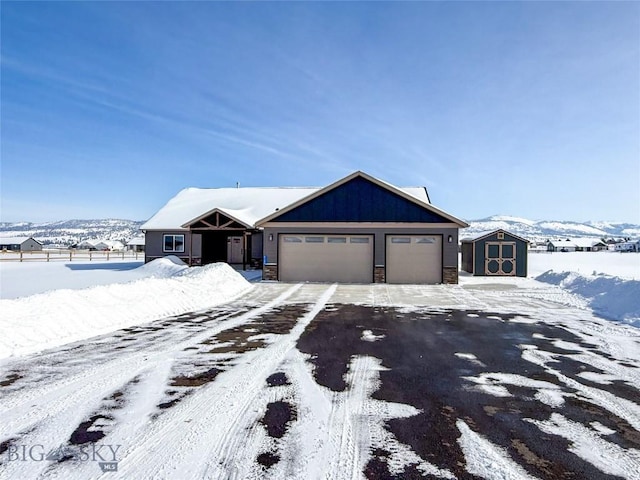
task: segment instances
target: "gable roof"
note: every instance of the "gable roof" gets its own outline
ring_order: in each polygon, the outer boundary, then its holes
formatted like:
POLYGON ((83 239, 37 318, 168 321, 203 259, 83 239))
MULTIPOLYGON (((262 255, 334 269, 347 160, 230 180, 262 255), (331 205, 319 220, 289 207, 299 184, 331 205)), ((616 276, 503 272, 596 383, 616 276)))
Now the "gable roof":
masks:
POLYGON ((29 240, 33 240, 37 243, 42 245, 41 242, 40 242, 32 237, 0 237, 0 244, 5 245, 15 245, 20 244, 20 245, 29 240))
POLYGON ((469 226, 467 223, 435 207, 429 203, 429 198, 424 188, 405 189, 396 187, 388 183, 367 174, 361 171, 357 171, 349 175, 292 203, 284 208, 272 213, 258 221, 256 225, 260 226, 271 221, 275 220, 279 217, 315 199, 320 197, 357 178, 361 178, 374 184, 426 210, 442 217, 464 228, 469 226))
POLYGON ((531 243, 530 241, 512 233, 503 229, 498 229, 494 230, 481 232, 478 232, 475 236, 462 238, 460 241, 465 243, 478 241, 495 234, 501 232, 506 234, 519 240, 523 241, 527 243, 531 243))
POLYGON ((144 246, 146 241, 145 236, 138 236, 134 237, 130 240, 127 243, 128 246, 135 246, 137 245, 144 246))
MULTIPOLYGON (((216 211, 252 229, 260 219, 275 212, 283 210, 288 206, 323 189, 317 187, 242 187, 240 188, 214 188, 210 189, 188 188, 181 191, 164 205, 160 210, 141 226, 141 230, 187 230, 190 225, 216 212, 216 211)), ((423 203, 428 204, 429 198, 426 189, 422 187, 410 187, 401 190, 407 195, 423 203)))
POLYGON ((253 226, 258 219, 303 197, 317 190, 319 188, 280 188, 258 187, 243 187, 241 188, 215 188, 211 189, 189 188, 183 190, 167 202, 157 213, 141 226, 141 230, 150 230, 187 229, 188 225, 217 211, 247 226, 253 226))

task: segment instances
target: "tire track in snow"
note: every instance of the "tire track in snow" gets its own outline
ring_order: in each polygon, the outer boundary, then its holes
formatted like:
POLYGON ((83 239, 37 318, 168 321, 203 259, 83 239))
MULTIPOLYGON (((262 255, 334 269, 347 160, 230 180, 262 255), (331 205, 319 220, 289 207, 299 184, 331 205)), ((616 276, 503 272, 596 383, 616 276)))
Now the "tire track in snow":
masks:
MULTIPOLYGON (((260 418, 260 413, 252 408, 267 378, 282 361, 310 322, 324 307, 336 290, 336 285, 332 285, 321 296, 308 313, 303 316, 288 334, 275 339, 274 343, 260 349, 249 352, 237 359, 234 366, 218 375, 215 381, 199 390, 163 415, 139 437, 132 440, 132 444, 124 454, 120 470, 123 476, 129 478, 141 476, 157 478, 246 478, 252 463, 241 457, 248 455, 240 446, 247 442, 246 438, 247 432, 260 418), (176 426, 189 421, 187 429, 176 430, 176 426), (144 473, 137 474, 137 465, 145 465, 144 473)), ((303 285, 298 284, 283 294, 277 303, 281 303, 303 285)), ((263 308, 252 312, 252 317, 264 312, 269 308, 263 308)), ((251 452, 253 462, 259 452, 251 452)))
MULTIPOLYGON (((97 408, 104 398, 120 388, 133 378, 156 364, 165 365, 167 361, 172 362, 174 355, 189 346, 199 343, 224 330, 238 326, 280 304, 296 292, 302 285, 298 284, 288 288, 276 298, 263 305, 240 316, 229 319, 181 342, 175 343, 169 338, 167 342, 152 346, 155 351, 131 352, 125 356, 120 352, 116 353, 113 360, 95 370, 84 365, 82 371, 71 381, 66 381, 61 385, 48 385, 48 391, 42 392, 37 388, 23 396, 21 404, 13 406, 0 414, 0 439, 19 436, 20 443, 41 444, 53 448, 66 442, 77 425, 85 419, 91 410, 97 408), (171 343, 169 349, 166 343, 171 343)), ((21 462, 29 465, 30 471, 26 478, 34 477, 47 465, 42 462, 21 462)), ((171 337, 170 329, 166 336, 171 337)))
POLYGON ((311 365, 306 361, 307 355, 295 350, 283 369, 295 387, 299 415, 283 439, 281 451, 284 461, 271 468, 265 477, 270 479, 291 478, 346 480, 364 478, 364 470, 375 448, 382 449, 389 452, 389 464, 392 473, 401 474, 406 466, 413 465, 425 474, 440 478, 456 478, 448 470, 439 468, 421 458, 408 446, 401 443, 384 426, 385 421, 394 418, 407 418, 421 413, 412 406, 372 399, 372 395, 379 387, 379 371, 384 370, 379 359, 368 356, 353 356, 345 379, 349 387, 343 392, 335 392, 315 382, 311 365))

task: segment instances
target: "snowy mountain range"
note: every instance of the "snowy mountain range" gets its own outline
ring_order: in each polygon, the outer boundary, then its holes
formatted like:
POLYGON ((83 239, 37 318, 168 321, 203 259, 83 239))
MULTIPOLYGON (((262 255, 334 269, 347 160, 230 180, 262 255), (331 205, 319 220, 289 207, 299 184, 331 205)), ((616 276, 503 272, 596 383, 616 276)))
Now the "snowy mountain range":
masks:
POLYGON ((568 221, 541 220, 537 221, 511 216, 496 215, 487 218, 467 221, 471 226, 461 232, 461 237, 471 237, 481 232, 503 229, 531 241, 542 241, 550 239, 555 239, 577 237, 608 238, 635 238, 640 237, 640 225, 620 222, 592 221, 584 223, 568 221))
POLYGON ((140 227, 144 221, 136 221, 117 219, 96 219, 92 220, 71 220, 41 223, 21 222, 16 223, 0 222, 0 237, 20 237, 31 236, 45 244, 62 245, 71 245, 86 240, 110 240, 127 241, 140 234, 140 227))
MULTIPOLYGON (((461 237, 472 237, 478 233, 501 228, 532 241, 543 241, 549 239, 569 238, 573 237, 614 238, 640 238, 640 225, 619 222, 592 221, 584 223, 568 221, 532 220, 510 216, 496 215, 487 218, 467 221, 471 226, 461 232, 461 237)), ((21 222, 17 223, 0 222, 0 237, 10 237, 31 236, 46 244, 69 245, 85 240, 97 239, 126 241, 140 234, 140 226, 145 222, 119 219, 98 219, 94 220, 71 220, 42 223, 21 222)))

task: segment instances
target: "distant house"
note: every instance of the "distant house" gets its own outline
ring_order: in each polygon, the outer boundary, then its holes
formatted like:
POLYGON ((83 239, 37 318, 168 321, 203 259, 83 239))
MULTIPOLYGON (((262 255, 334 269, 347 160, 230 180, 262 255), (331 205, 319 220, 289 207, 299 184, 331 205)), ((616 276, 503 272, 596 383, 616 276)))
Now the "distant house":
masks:
POLYGON ((572 238, 554 241, 549 241, 547 245, 547 250, 554 252, 586 252, 606 250, 608 246, 606 242, 601 239, 593 238, 578 237, 576 238, 572 238))
POLYGON ((550 240, 547 245, 547 250, 551 252, 575 252, 578 247, 576 244, 569 239, 559 240, 550 240))
POLYGON ((145 250, 145 237, 143 236, 133 237, 128 243, 127 241, 126 249, 130 251, 139 252, 144 252, 145 250))
POLYGON ((4 238, 0 238, 0 250, 21 251, 42 251, 43 245, 38 241, 31 237, 8 237, 4 238))
POLYGON ((76 245, 77 249, 87 250, 108 251, 120 251, 124 249, 124 245, 120 241, 106 240, 84 240, 76 245))
POLYGON ((462 261, 462 269, 476 276, 512 276, 527 277, 527 257, 529 241, 504 230, 500 229, 491 232, 481 233, 474 237, 461 239, 462 261))
POLYGON ((622 252, 640 252, 640 239, 636 240, 631 240, 615 244, 615 251, 622 252))
POLYGON ((76 244, 75 247, 76 248, 80 250, 96 250, 95 243, 96 245, 97 241, 88 240, 84 240, 76 244))
POLYGON ((94 244, 95 249, 99 251, 122 251, 125 247, 123 243, 119 241, 115 240, 101 240, 94 244))

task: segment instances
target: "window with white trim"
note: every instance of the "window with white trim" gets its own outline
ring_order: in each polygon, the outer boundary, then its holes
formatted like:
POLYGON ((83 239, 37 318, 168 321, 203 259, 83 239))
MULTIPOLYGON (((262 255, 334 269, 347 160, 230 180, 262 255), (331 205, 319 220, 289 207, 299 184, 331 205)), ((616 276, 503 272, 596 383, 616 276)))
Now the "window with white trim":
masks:
POLYGON ((163 252, 178 253, 184 253, 184 248, 185 242, 183 234, 164 234, 163 237, 163 252))

